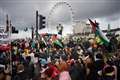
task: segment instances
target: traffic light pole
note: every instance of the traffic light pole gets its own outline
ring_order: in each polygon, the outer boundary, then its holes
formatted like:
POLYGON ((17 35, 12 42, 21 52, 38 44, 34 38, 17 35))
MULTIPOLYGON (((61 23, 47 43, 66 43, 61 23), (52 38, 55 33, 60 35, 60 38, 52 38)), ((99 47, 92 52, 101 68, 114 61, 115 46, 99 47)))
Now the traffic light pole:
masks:
POLYGON ((32 31, 31 36, 33 40, 34 38, 34 27, 32 25, 31 29, 32 31))
POLYGON ((38 41, 38 11, 36 11, 36 38, 38 41))
POLYGON ((36 39, 38 40, 39 35, 38 34, 38 28, 40 30, 44 28, 45 28, 45 17, 44 16, 39 14, 37 10, 36 13, 36 39), (38 21, 39 21, 39 22, 38 23, 38 21))

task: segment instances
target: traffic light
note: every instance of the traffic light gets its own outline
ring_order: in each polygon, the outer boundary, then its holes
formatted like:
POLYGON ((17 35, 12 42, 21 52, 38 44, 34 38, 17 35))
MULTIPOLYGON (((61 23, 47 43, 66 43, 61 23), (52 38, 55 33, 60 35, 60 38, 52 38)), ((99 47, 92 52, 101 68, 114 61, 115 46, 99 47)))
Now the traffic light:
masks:
POLYGON ((16 29, 13 25, 12 28, 12 33, 18 33, 20 31, 16 30, 16 29))
POLYGON ((45 28, 46 21, 44 20, 46 19, 43 15, 39 15, 39 29, 41 29, 45 28))

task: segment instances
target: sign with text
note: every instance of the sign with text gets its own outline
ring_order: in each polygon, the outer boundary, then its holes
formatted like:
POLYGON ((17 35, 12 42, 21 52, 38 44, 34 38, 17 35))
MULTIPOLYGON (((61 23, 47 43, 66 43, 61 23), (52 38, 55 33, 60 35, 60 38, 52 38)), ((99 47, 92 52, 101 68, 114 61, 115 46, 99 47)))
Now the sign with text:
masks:
POLYGON ((0 27, 0 40, 9 40, 8 37, 9 39, 9 34, 7 33, 5 33, 5 31, 3 27, 0 27))
POLYGON ((10 36, 6 33, 0 33, 0 40, 2 39, 6 39, 10 36))

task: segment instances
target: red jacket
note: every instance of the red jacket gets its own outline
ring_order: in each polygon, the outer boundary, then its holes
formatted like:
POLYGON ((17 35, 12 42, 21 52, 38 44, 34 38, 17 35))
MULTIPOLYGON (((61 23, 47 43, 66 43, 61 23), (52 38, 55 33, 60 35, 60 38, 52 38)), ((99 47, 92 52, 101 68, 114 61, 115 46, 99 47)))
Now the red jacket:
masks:
POLYGON ((52 78, 55 78, 58 74, 59 76, 60 72, 54 65, 48 64, 49 68, 45 71, 45 74, 52 78))

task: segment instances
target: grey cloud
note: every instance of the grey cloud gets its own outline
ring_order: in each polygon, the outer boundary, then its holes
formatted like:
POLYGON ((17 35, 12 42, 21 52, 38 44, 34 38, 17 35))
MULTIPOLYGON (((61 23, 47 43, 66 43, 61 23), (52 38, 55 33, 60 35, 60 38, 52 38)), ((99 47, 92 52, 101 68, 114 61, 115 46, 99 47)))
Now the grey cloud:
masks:
MULTIPOLYGON (((119 19, 120 17, 118 17, 120 12, 120 1, 118 0, 86 0, 0 0, 0 7, 4 12, 9 14, 12 20, 13 24, 17 27, 21 28, 26 26, 35 25, 35 12, 38 8, 40 14, 42 14, 46 16, 48 16, 49 13, 52 8, 56 3, 57 2, 61 1, 65 1, 69 3, 72 7, 75 13, 75 20, 82 20, 88 18, 107 17, 105 18, 109 17, 108 19, 115 20, 119 19), (113 17, 110 17, 111 15, 113 17), (116 14, 118 15, 115 15, 116 14)), ((63 21, 65 25, 66 22, 67 24, 70 23, 70 12, 68 8, 64 4, 60 10, 59 7, 56 9, 51 17, 52 20, 55 25, 57 24, 57 21, 63 21)), ((4 13, 1 13, 0 16, 0 18, 3 19, 3 17, 1 18, 1 15, 4 13)))

